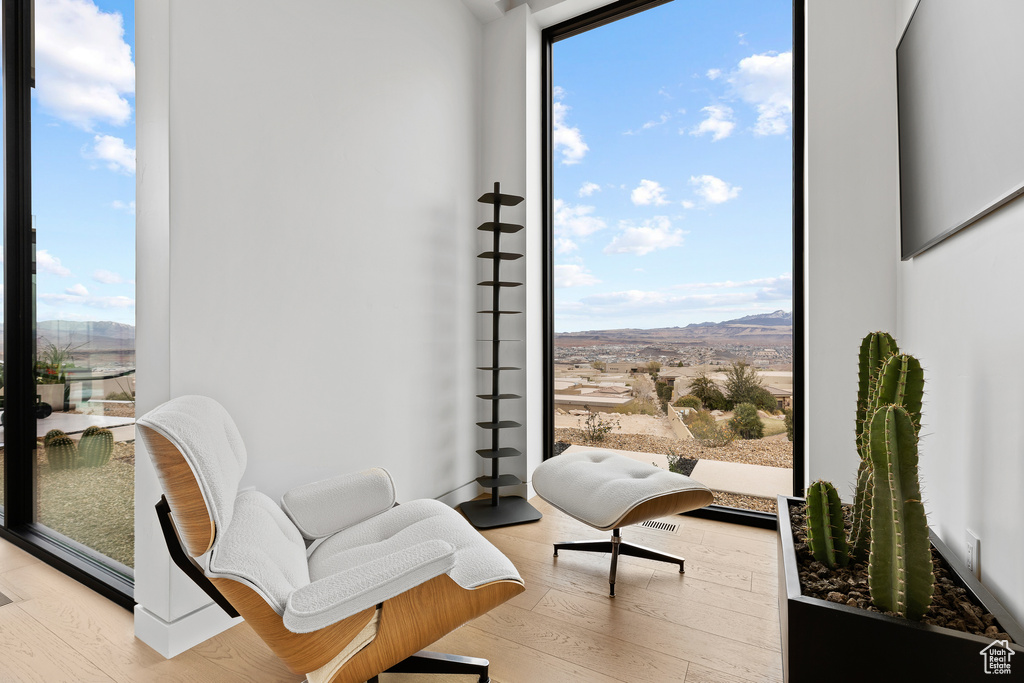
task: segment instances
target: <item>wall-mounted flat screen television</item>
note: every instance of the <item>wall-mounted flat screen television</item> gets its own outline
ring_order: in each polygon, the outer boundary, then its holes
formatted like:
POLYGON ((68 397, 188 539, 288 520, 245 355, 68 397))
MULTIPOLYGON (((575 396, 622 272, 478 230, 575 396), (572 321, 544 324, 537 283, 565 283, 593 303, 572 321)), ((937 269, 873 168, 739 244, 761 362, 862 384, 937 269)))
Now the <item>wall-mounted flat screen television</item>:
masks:
POLYGON ((902 258, 907 260, 971 224, 1024 192, 1024 0, 920 0, 897 48, 902 258))

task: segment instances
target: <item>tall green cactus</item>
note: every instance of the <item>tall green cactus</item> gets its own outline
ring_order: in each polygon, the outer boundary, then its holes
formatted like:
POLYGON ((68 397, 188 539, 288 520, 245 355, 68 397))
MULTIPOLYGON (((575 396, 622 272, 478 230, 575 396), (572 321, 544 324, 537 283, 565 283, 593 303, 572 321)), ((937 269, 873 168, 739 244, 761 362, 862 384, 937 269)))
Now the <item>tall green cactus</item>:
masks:
POLYGON ((110 460, 114 445, 114 439, 111 430, 92 426, 84 431, 80 441, 79 448, 82 467, 99 467, 104 465, 110 460))
POLYGON ((859 354, 858 396, 856 410, 856 443, 861 458, 858 470, 853 511, 853 527, 851 536, 854 557, 859 561, 867 561, 870 539, 871 497, 872 476, 871 467, 871 460, 868 453, 866 429, 868 420, 873 412, 873 398, 878 377, 884 363, 893 355, 899 353, 898 345, 890 334, 880 331, 867 334, 862 341, 859 354))
POLYGON ((880 368, 870 401, 869 411, 871 415, 881 407, 894 404, 904 407, 910 416, 917 433, 920 429, 924 386, 924 375, 919 361, 912 356, 905 354, 898 354, 889 357, 880 368))
POLYGON ((849 550, 846 537, 842 507, 838 493, 831 483, 819 480, 809 487, 806 498, 806 511, 808 546, 815 559, 833 569, 839 566, 846 567, 850 561, 849 550))
POLYGON ((47 444, 44 440, 46 457, 52 471, 53 470, 59 470, 74 469, 78 464, 78 456, 76 443, 70 437, 63 435, 55 435, 47 444))
POLYGON ((869 560, 869 588, 873 602, 880 608, 917 621, 923 616, 931 603, 934 580, 926 515, 921 499, 918 471, 917 430, 911 414, 902 406, 890 405, 879 408, 874 414, 869 425, 869 447, 873 470, 870 555, 869 560))
POLYGON ((874 383, 884 362, 891 356, 899 353, 899 349, 893 337, 888 333, 879 331, 867 334, 862 341, 859 354, 858 395, 856 421, 856 433, 859 445, 866 422, 871 416, 868 409, 874 383))

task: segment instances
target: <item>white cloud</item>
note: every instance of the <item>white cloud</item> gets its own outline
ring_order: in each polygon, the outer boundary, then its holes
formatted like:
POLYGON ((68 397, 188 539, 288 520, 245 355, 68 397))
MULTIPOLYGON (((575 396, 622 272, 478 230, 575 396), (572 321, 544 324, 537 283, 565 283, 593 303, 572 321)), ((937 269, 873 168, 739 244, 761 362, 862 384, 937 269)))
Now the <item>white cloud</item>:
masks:
POLYGON ((566 235, 580 237, 585 237, 607 227, 604 220, 592 215, 596 207, 584 205, 570 205, 557 198, 554 203, 554 224, 556 236, 562 236, 566 235))
POLYGON ((733 119, 733 111, 730 107, 719 104, 714 104, 703 108, 701 111, 707 114, 706 118, 690 131, 691 135, 699 136, 711 132, 713 142, 726 138, 731 134, 736 125, 733 119))
POLYGON ((664 124, 671 119, 671 114, 666 112, 661 114, 661 115, 658 119, 645 122, 638 130, 629 130, 624 132, 625 135, 634 135, 644 130, 647 130, 664 124))
POLYGON ((80 283, 78 283, 66 289, 65 292, 70 295, 81 297, 88 296, 89 293, 86 287, 80 283))
POLYGON ((720 204, 737 197, 742 188, 740 187, 731 185, 723 180, 711 175, 702 175, 700 176, 691 176, 690 180, 690 184, 695 186, 695 192, 706 201, 712 204, 720 204))
POLYGON ((667 99, 673 99, 671 95, 666 87, 662 87, 658 90, 658 94, 666 98, 667 99))
POLYGON ((133 200, 127 203, 120 200, 114 200, 111 204, 112 208, 119 210, 123 210, 132 215, 136 215, 136 202, 133 200))
POLYGON ((92 278, 97 282, 104 284, 121 284, 125 282, 124 278, 116 272, 100 269, 93 273, 92 278))
POLYGON ((554 250, 555 254, 562 255, 567 254, 578 249, 578 245, 573 241, 567 238, 554 238, 554 250))
POLYGON ((769 301, 792 300, 792 275, 788 273, 776 277, 760 278, 743 281, 727 281, 707 283, 691 283, 675 285, 671 289, 680 290, 716 290, 724 292, 743 289, 752 291, 747 296, 750 301, 769 301))
POLYGON ((554 90, 553 115, 553 141, 555 153, 561 152, 562 156, 561 163, 565 165, 573 165, 578 163, 582 160, 589 148, 585 142, 579 128, 568 126, 566 122, 567 113, 572 108, 560 101, 564 96, 564 90, 557 86, 554 90))
POLYGON ((642 256, 654 251, 683 245, 683 230, 673 229, 669 218, 660 216, 644 221, 641 225, 637 226, 628 221, 619 222, 622 230, 603 250, 606 254, 629 253, 642 256))
POLYGON ((563 288, 579 286, 587 286, 599 284, 600 280, 595 277, 581 265, 554 265, 554 286, 557 288, 563 288))
POLYGON ((62 277, 67 277, 72 274, 70 270, 61 264, 60 258, 53 256, 45 249, 36 251, 36 262, 37 270, 53 274, 62 277))
POLYGON ((581 197, 587 197, 591 195, 595 192, 601 190, 600 185, 592 182, 586 182, 579 188, 578 195, 581 197))
POLYGON ((754 105, 758 113, 758 118, 753 130, 756 135, 770 135, 783 134, 787 132, 792 113, 792 52, 778 53, 768 52, 761 54, 755 54, 740 61, 736 70, 731 73, 728 81, 741 99, 749 104, 754 105))
MULTIPOLYGON (((119 171, 129 174, 134 174, 136 170, 136 149, 127 147, 123 139, 107 135, 95 135, 93 148, 87 154, 92 157, 107 162, 108 170, 119 171)), ((134 207, 134 201, 130 206, 134 207)))
POLYGON ((715 68, 707 70, 706 74, 707 78, 711 80, 715 80, 719 78, 722 74, 722 70, 715 68))
POLYGON ((681 203, 684 209, 692 209, 695 207, 695 203, 693 201, 687 200, 683 200, 681 203))
POLYGON ((131 105, 126 97, 135 93, 135 70, 130 47, 124 40, 124 23, 121 14, 103 12, 90 0, 37 0, 35 5, 36 93, 41 106, 53 116, 90 132, 98 122, 122 126, 131 119, 131 105))
POLYGON ((741 32, 737 32, 736 35, 739 45, 747 45, 748 43, 746 39, 746 33, 741 32))
POLYGON ((136 300, 123 296, 100 297, 94 296, 83 296, 71 294, 51 294, 45 293, 38 296, 40 300, 53 304, 78 304, 87 306, 93 308, 108 309, 115 308, 127 308, 134 307, 136 300))
POLYGON ((669 203, 664 196, 665 190, 658 182, 646 179, 642 179, 639 186, 633 189, 630 196, 632 202, 636 205, 664 205, 669 203))

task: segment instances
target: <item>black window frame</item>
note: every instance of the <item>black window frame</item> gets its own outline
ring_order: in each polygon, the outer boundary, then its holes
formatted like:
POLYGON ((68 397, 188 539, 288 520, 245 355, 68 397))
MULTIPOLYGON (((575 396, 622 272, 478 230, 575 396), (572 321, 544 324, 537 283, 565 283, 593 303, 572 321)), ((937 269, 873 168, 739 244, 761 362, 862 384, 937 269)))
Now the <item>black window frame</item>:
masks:
POLYGON ((134 608, 134 582, 132 578, 103 563, 95 551, 36 523, 36 471, 35 464, 36 420, 34 409, 36 391, 34 371, 35 341, 33 334, 34 302, 34 238, 32 226, 31 141, 32 34, 32 0, 2 0, 3 35, 2 56, 3 83, 4 309, 4 493, 0 529, 0 537, 22 549, 129 610, 134 608))
MULTIPOLYGON (((553 227, 553 175, 554 153, 552 137, 553 108, 552 51, 554 43, 671 1, 667 0, 621 0, 544 29, 542 33, 541 113, 542 149, 542 192, 543 210, 542 233, 542 328, 544 357, 543 380, 544 421, 543 425, 544 461, 554 456, 554 344, 553 227)), ((804 71, 805 13, 804 2, 792 0, 793 47, 792 191, 793 376, 794 386, 793 429, 793 495, 803 497, 805 470, 805 335, 804 284, 805 254, 804 227, 804 155, 805 75, 804 71)), ((686 515, 773 529, 777 526, 776 515, 717 505, 712 505, 686 515)))

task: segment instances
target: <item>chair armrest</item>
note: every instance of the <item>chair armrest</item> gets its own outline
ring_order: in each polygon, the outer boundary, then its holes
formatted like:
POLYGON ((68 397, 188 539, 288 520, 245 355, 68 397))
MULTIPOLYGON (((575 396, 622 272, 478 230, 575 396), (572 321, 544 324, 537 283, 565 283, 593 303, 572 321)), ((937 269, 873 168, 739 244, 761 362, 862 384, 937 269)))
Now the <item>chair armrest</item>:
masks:
POLYGON ((289 596, 283 616, 284 626, 294 633, 307 633, 319 630, 396 596, 451 570, 455 563, 453 546, 441 540, 429 540, 403 549, 391 554, 315 581, 295 591, 289 596))
POLYGON ((392 507, 395 502, 395 488, 390 474, 382 468, 375 468, 361 472, 347 474, 297 487, 285 493, 281 501, 281 507, 298 529, 304 538, 311 540, 325 537, 370 518, 392 507))

